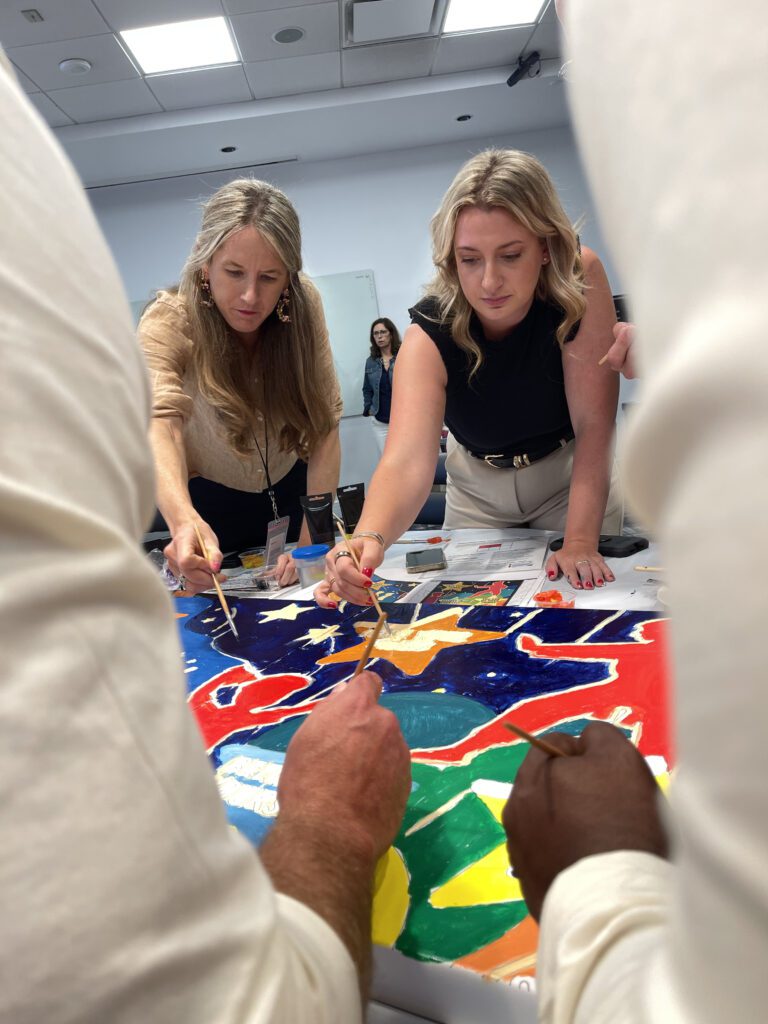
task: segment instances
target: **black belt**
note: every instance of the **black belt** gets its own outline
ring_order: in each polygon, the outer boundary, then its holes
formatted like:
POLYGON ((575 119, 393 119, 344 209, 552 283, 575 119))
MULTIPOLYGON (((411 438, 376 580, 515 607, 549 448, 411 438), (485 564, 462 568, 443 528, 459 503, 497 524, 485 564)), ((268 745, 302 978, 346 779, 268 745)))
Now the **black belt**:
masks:
POLYGON ((510 468, 521 469, 531 465, 567 445, 575 436, 573 430, 568 430, 562 437, 558 439, 524 453, 509 454, 505 452, 492 454, 482 454, 467 450, 472 457, 483 461, 488 465, 494 468, 505 469, 510 468))

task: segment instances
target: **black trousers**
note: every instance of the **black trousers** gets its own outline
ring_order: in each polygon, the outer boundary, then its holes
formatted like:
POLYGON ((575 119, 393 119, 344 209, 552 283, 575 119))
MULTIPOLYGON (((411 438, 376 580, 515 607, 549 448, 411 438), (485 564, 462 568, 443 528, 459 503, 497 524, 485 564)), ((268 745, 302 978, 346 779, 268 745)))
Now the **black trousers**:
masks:
MULTIPOLYGON (((230 488, 201 477, 195 477, 189 480, 189 491, 194 508, 216 533, 221 551, 227 553, 265 545, 267 524, 275 518, 268 492, 249 492, 230 488)), ((300 532, 303 512, 299 499, 307 493, 307 464, 298 459, 287 475, 273 486, 279 516, 290 516, 288 541, 296 540, 300 532)), ((152 529, 164 530, 164 525, 158 525, 161 519, 159 512, 152 529)))

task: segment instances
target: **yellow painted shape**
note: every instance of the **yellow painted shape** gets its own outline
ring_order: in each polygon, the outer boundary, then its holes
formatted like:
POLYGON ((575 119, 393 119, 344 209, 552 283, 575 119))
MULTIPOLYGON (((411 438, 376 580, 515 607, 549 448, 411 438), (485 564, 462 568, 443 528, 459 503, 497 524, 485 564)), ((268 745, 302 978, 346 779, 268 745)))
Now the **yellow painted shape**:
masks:
POLYGON ((519 881, 508 874, 509 864, 505 842, 501 843, 498 847, 459 873, 447 882, 433 891, 430 898, 431 905, 436 908, 471 906, 519 900, 523 899, 519 881))
POLYGON ((476 794, 493 816, 497 822, 502 823, 502 815, 503 809, 506 803, 506 799, 493 797, 482 794, 476 794))
POLYGON ((372 938, 374 943, 381 946, 393 946, 403 928, 409 905, 409 896, 408 889, 409 877, 403 858, 397 850, 391 847, 378 862, 374 880, 374 895, 372 913, 372 938))

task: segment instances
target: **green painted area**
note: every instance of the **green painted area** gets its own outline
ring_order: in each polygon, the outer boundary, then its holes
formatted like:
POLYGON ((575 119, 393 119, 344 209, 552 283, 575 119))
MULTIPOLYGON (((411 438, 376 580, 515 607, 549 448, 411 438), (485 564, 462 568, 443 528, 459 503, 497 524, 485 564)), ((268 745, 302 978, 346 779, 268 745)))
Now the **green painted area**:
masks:
POLYGON ((413 764, 413 778, 417 786, 410 797, 403 826, 394 844, 404 857, 410 878, 409 891, 411 904, 404 928, 395 946, 414 959, 452 961, 476 950, 500 937, 525 917, 527 910, 523 901, 456 908, 433 908, 429 902, 430 893, 505 841, 503 830, 480 799, 469 790, 475 780, 485 779, 508 783, 513 780, 528 748, 526 744, 515 744, 478 753, 469 764, 439 768, 431 765, 413 764), (404 835, 415 823, 463 793, 456 805, 410 836, 404 835))

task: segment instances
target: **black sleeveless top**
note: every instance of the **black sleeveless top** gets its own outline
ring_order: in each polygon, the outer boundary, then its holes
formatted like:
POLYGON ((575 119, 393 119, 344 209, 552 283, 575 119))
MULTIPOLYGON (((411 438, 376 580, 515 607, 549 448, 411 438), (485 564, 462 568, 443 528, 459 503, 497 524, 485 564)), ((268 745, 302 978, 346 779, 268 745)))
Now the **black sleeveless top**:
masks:
MULTIPOLYGON (((556 331, 563 318, 561 309, 535 298, 527 315, 506 337, 498 341, 488 341, 475 314, 470 320, 470 333, 481 349, 484 360, 470 383, 471 358, 453 341, 449 323, 440 323, 436 298, 427 296, 409 310, 412 322, 421 327, 437 346, 447 371, 445 422, 458 442, 466 448, 479 454, 510 453, 532 450, 558 440, 572 428, 565 392, 561 350, 556 339, 556 331)), ((566 340, 571 341, 579 328, 576 323, 566 340)))

